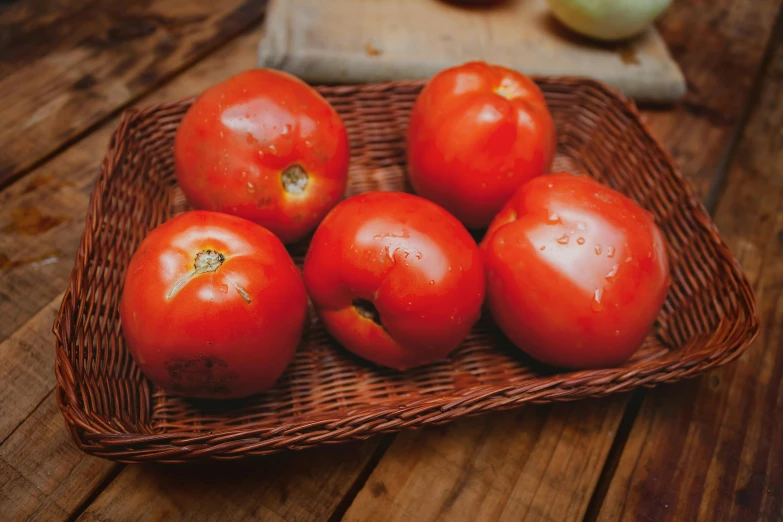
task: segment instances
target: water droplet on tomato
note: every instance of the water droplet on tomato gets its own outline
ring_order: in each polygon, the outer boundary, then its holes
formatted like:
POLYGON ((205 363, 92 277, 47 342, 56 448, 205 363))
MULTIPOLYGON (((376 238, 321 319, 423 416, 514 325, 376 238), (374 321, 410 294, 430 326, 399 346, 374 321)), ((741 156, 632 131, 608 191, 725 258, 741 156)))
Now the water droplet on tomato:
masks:
POLYGON ((611 246, 610 245, 607 249, 607 257, 609 258, 613 258, 615 255, 616 251, 615 247, 611 246))
POLYGON ((255 192, 255 187, 253 183, 249 182, 247 183, 248 189, 248 191, 251 193, 255 192))
POLYGON ((560 218, 558 214, 553 212, 549 215, 548 220, 551 222, 556 223, 560 221, 560 218))
POLYGON ((598 245, 596 245, 594 250, 595 250, 596 255, 600 255, 602 252, 602 247, 599 243, 598 245))
POLYGON ((584 231, 587 228, 585 223, 581 222, 578 222, 576 226, 578 230, 584 231))
POLYGON ((627 263, 632 261, 632 257, 630 256, 628 256, 625 260, 626 264, 627 263))
POLYGON ((435 284, 434 280, 430 280, 429 283, 430 286, 434 286, 434 282, 435 284))
POLYGON ((594 295, 594 299, 593 299, 591 304, 592 306, 592 310, 597 312, 603 310, 604 307, 600 300, 602 300, 603 288, 596 288, 594 295))
POLYGON ((577 244, 582 245, 585 243, 585 239, 583 237, 579 237, 577 240, 577 244))
POLYGON ((610 280, 616 276, 619 266, 616 264, 614 264, 611 270, 606 274, 605 279, 610 280))
POLYGON ((219 290, 224 294, 228 292, 228 287, 226 284, 222 284, 220 285, 219 286, 219 290))
POLYGON ((450 272, 452 271, 452 267, 450 265, 448 268, 449 273, 450 272))
POLYGON ((616 330, 615 332, 615 336, 620 336, 620 330, 616 330))
POLYGON ((544 251, 546 248, 545 244, 544 246, 543 244, 540 248, 541 251, 544 251))
POLYGON ((569 236, 566 234, 564 234, 555 240, 559 244, 564 245, 568 244, 569 240, 569 236))

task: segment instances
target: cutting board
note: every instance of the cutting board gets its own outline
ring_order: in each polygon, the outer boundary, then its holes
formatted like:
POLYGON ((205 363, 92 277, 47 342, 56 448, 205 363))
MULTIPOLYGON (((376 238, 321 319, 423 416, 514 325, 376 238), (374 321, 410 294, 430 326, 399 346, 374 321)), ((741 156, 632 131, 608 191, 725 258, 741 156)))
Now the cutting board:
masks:
POLYGON ((311 83, 359 83, 388 80, 428 78, 444 68, 477 59, 513 68, 528 74, 583 76, 603 81, 639 101, 672 102, 685 93, 685 80, 659 33, 651 26, 640 36, 619 44, 598 43, 576 35, 563 26, 550 14, 546 0, 506 0, 489 7, 469 7, 451 4, 443 0, 271 0, 257 56, 258 65, 287 71, 311 83))

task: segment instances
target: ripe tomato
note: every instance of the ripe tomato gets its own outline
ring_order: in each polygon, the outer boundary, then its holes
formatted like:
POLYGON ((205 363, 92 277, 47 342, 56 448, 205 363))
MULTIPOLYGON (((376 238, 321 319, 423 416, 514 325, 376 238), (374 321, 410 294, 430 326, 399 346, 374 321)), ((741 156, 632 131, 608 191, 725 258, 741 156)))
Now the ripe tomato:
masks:
POLYGON ((479 318, 485 289, 483 263, 476 243, 461 223, 436 204, 410 194, 390 192, 373 192, 354 196, 337 205, 327 216, 314 234, 304 265, 304 278, 309 294, 327 329, 345 348, 364 358, 384 366, 402 370, 443 358, 458 346, 479 318))
POLYGON ((292 359, 302 334, 306 316, 307 298, 301 274, 279 239, 265 229, 246 220, 226 214, 194 210, 175 217, 154 229, 143 241, 127 267, 120 310, 122 328, 129 350, 143 373, 158 386, 184 396, 204 398, 238 398, 261 392, 273 386, 292 359))
POLYGON ((627 360, 640 345, 653 324, 666 295, 669 284, 669 267, 665 241, 651 214, 623 195, 587 177, 562 173, 539 177, 523 186, 492 222, 481 245, 487 269, 488 301, 493 317, 512 342, 536 359, 555 366, 570 368, 591 368, 617 365, 627 360))
POLYGON ((477 229, 486 227, 504 204, 523 183, 549 170, 556 147, 555 126, 542 93, 531 79, 513 70, 480 62, 471 62, 439 72, 425 86, 416 101, 410 117, 407 136, 407 156, 410 181, 416 193, 441 205, 463 222, 468 228, 477 229))
POLYGON ((343 122, 332 106, 315 90, 297 78, 286 73, 268 69, 253 69, 237 75, 208 89, 198 97, 184 117, 177 131, 174 151, 176 176, 189 202, 196 208, 230 213, 253 221, 272 231, 285 243, 297 242, 312 231, 324 216, 342 197, 346 186, 349 157, 348 136, 343 122))

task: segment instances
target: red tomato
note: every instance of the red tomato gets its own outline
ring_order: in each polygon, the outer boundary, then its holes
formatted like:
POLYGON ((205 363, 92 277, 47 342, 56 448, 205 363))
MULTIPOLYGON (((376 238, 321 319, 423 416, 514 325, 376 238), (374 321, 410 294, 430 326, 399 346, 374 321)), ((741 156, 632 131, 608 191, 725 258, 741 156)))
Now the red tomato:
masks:
POLYGON ((253 221, 272 231, 285 243, 297 242, 312 231, 324 216, 342 197, 346 186, 349 157, 348 137, 342 120, 330 104, 315 90, 297 78, 286 73, 267 69, 255 69, 244 72, 210 88, 198 97, 184 117, 177 131, 174 152, 177 179, 190 203, 196 208, 230 213, 253 221))
POLYGON ((407 156, 410 181, 416 193, 441 205, 472 229, 485 228, 522 183, 549 171, 556 147, 555 126, 542 93, 532 80, 516 71, 479 62, 471 62, 439 72, 429 81, 416 100, 409 122, 407 137, 407 156))
POLYGON ((371 192, 348 198, 333 209, 315 232, 304 264, 304 278, 309 294, 328 330, 345 348, 364 358, 384 366, 402 370, 444 358, 461 343, 479 317, 485 289, 483 263, 476 243, 461 223, 436 204, 410 194, 390 192, 371 192))
POLYGON ((204 398, 238 398, 261 392, 273 386, 292 359, 302 334, 306 316, 307 298, 301 274, 279 239, 265 229, 241 218, 215 212, 193 211, 176 216, 150 232, 132 258, 127 268, 120 310, 122 328, 129 350, 143 373, 158 386, 184 396, 204 398))
POLYGON ((555 366, 570 368, 593 368, 617 365, 627 360, 640 345, 653 324, 666 296, 669 284, 669 268, 665 241, 651 214, 623 195, 589 178, 562 173, 540 177, 524 185, 508 203, 491 224, 481 245, 487 269, 488 301, 493 317, 512 342, 536 359, 555 366))

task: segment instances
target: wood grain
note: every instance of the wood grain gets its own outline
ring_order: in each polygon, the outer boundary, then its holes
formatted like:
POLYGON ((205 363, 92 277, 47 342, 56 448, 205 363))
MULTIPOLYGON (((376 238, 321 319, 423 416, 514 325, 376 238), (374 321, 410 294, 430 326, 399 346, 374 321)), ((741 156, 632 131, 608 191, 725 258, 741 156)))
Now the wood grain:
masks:
POLYGON ((783 233, 783 108, 780 95, 783 90, 783 45, 778 45, 765 80, 762 93, 731 167, 727 185, 716 211, 716 222, 756 288, 762 326, 760 337, 735 364, 714 371, 698 380, 659 389, 647 396, 624 450, 598 520, 691 520, 732 521, 783 520, 783 426, 779 421, 783 405, 783 233))
POLYGON ((6 440, 25 419, 44 399, 54 389, 56 382, 53 367, 53 353, 51 329, 63 294, 60 294, 27 323, 10 337, 0 344, 0 415, 0 443, 6 440))
POLYGON ((688 88, 685 98, 672 110, 647 111, 646 115, 656 135, 661 137, 699 196, 706 197, 718 171, 722 168, 731 150, 731 144, 739 137, 733 134, 753 101, 751 93, 765 48, 770 37, 775 19, 781 5, 781 0, 734 1, 730 0, 715 0, 707 2, 696 0, 683 1, 677 0, 660 22, 659 29, 686 77, 688 88))
POLYGON ((0 447, 0 503, 3 507, 2 519, 10 521, 45 521, 68 520, 74 511, 89 499, 93 491, 111 478, 118 465, 109 461, 87 456, 77 449, 63 425, 62 416, 57 405, 55 394, 51 392, 0 447))
POLYGON ((126 467, 96 499, 78 520, 85 521, 124 521, 134 519, 151 522, 178 520, 230 521, 257 520, 282 521, 326 521, 366 466, 371 462, 379 441, 374 440, 356 444, 342 445, 333 448, 325 447, 246 461, 175 466, 137 465, 126 467))
POLYGON ((208 0, 138 0, 115 2, 109 0, 66 2, 60 1, 30 0, 6 8, 0 14, 0 95, 3 100, 0 133, 0 187, 74 139, 123 105, 138 97, 256 22, 263 16, 265 0, 227 0, 219 2, 208 0))
POLYGON ((521 410, 462 420, 450 425, 399 434, 344 516, 346 521, 435 521, 464 520, 493 522, 534 520, 561 521, 581 520, 623 411, 626 396, 584 401, 578 406, 563 404, 522 408, 521 410))

